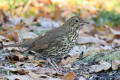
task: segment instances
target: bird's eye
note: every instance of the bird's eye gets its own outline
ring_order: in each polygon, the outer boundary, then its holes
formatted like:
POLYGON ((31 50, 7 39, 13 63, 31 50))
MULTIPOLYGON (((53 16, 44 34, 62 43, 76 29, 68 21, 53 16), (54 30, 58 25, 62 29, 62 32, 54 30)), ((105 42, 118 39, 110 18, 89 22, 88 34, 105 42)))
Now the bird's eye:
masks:
POLYGON ((78 22, 78 20, 75 20, 75 22, 78 22))

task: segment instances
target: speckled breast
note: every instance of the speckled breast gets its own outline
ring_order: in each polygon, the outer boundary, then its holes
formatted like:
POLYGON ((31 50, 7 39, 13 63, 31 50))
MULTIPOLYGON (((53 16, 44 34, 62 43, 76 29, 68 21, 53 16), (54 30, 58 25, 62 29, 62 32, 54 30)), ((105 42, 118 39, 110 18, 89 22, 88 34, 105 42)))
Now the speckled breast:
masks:
POLYGON ((45 49, 45 54, 49 56, 62 56, 68 54, 73 47, 74 46, 76 45, 76 41, 78 37, 78 35, 76 31, 72 32, 71 32, 67 35, 63 36, 63 38, 61 40, 60 44, 57 45, 46 50, 45 49))

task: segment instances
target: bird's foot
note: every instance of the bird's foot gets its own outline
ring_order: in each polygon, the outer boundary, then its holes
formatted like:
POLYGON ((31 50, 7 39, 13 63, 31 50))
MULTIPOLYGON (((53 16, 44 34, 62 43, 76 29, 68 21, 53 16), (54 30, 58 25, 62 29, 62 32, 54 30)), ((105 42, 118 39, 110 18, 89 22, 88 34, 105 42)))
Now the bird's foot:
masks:
POLYGON ((54 59, 48 58, 50 59, 47 59, 49 64, 51 65, 58 75, 59 74, 63 74, 62 68, 57 65, 53 60, 54 59))

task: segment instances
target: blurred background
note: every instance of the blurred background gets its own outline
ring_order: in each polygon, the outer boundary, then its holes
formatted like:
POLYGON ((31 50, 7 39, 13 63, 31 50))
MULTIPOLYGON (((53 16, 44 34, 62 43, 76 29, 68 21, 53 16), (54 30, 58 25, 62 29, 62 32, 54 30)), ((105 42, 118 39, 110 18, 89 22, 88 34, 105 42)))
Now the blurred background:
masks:
POLYGON ((120 0, 73 0, 75 1, 71 0, 0 0, 0 9, 11 14, 12 16, 17 17, 21 16, 26 17, 34 16, 36 19, 41 16, 43 17, 47 17, 53 19, 62 19, 68 16, 79 15, 82 17, 84 17, 91 18, 91 16, 96 23, 96 26, 104 26, 102 25, 107 24, 111 26, 119 26, 120 20, 120 14, 119 16, 120 10, 120 0))

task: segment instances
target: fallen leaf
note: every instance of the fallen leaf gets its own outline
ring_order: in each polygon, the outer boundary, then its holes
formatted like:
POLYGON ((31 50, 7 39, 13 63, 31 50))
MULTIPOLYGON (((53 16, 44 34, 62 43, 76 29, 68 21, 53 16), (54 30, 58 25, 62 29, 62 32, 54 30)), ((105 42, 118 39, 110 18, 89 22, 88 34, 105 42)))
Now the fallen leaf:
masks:
POLYGON ((79 37, 77 42, 79 43, 77 44, 106 44, 106 42, 105 41, 98 38, 99 37, 95 37, 85 34, 81 34, 79 37))
POLYGON ((27 40, 36 38, 37 37, 39 36, 35 34, 36 33, 26 31, 22 30, 24 31, 21 31, 20 35, 19 33, 20 37, 22 37, 23 40, 27 40))
POLYGON ((17 80, 15 79, 20 80, 34 80, 27 75, 11 75, 9 76, 4 76, 4 79, 13 80, 17 80))
POLYGON ((1 66, 1 68, 8 70, 13 73, 15 74, 24 75, 25 75, 29 73, 28 70, 23 69, 25 68, 13 68, 5 67, 1 66))
POLYGON ((70 68, 71 64, 71 63, 75 62, 80 56, 82 59, 82 53, 81 55, 82 51, 81 49, 83 49, 78 47, 79 46, 74 46, 73 48, 67 56, 65 56, 65 58, 61 60, 61 63, 59 63, 65 67, 70 68))
POLYGON ((86 80, 86 78, 85 78, 81 76, 80 75, 79 80, 86 80))
POLYGON ((19 69, 15 71, 10 71, 15 74, 25 75, 29 73, 29 72, 23 69, 19 69))
POLYGON ((92 72, 90 73, 95 72, 99 72, 103 70, 104 68, 100 65, 92 65, 89 70, 89 72, 92 72))
POLYGON ((60 63, 61 66, 62 64, 62 66, 67 68, 71 68, 71 63, 75 62, 77 59, 78 57, 79 59, 79 55, 75 54, 77 55, 71 56, 73 57, 69 57, 66 59, 62 59, 60 63))
POLYGON ((63 79, 66 80, 74 80, 79 78, 73 73, 75 72, 68 72, 64 77, 63 79))
POLYGON ((110 63, 104 61, 100 61, 100 65, 102 66, 104 70, 106 70, 110 69, 111 65, 110 63))
POLYGON ((56 74, 56 71, 53 69, 47 68, 43 68, 41 67, 37 70, 36 71, 37 73, 44 74, 50 74, 51 75, 56 74))
POLYGON ((33 78, 39 78, 41 76, 38 74, 33 73, 35 72, 30 71, 29 71, 28 75, 33 78))
POLYGON ((97 65, 92 65, 89 70, 91 71, 89 72, 100 72, 104 70, 107 70, 111 68, 111 64, 107 62, 103 61, 98 62, 101 64, 97 65))
POLYGON ((120 64, 120 60, 112 60, 112 70, 117 70, 120 64))
POLYGON ((28 56, 23 56, 22 54, 18 53, 16 53, 16 54, 8 56, 6 56, 6 59, 12 62, 21 61, 23 61, 28 60, 28 56))
POLYGON ((17 32, 12 32, 13 33, 9 33, 7 36, 9 39, 14 41, 17 42, 19 41, 19 36, 17 32))

